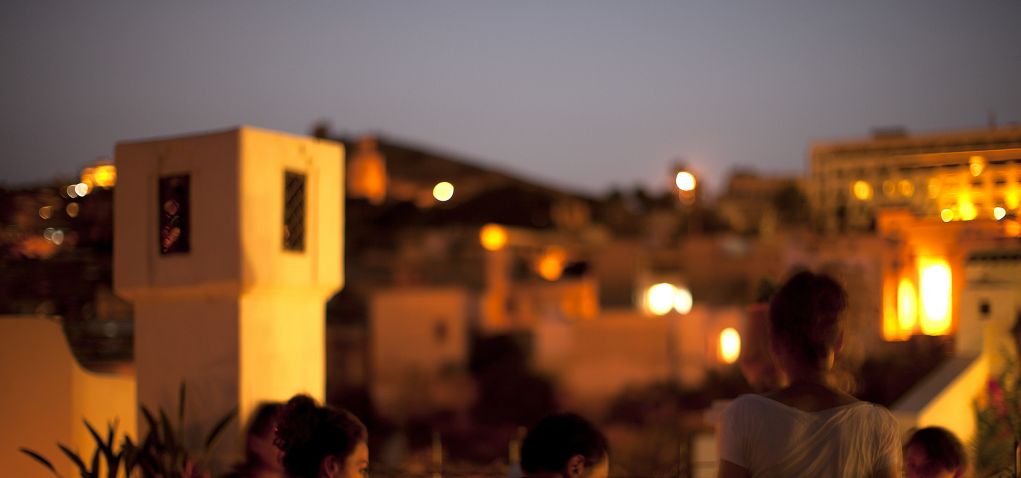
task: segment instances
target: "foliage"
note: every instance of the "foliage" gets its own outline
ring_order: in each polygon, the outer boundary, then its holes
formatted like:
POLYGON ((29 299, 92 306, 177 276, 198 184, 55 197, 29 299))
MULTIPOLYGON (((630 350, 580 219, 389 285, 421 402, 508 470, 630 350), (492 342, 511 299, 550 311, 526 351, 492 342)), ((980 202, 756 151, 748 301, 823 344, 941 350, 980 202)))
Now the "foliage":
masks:
MULTIPOLYGON (((88 461, 78 453, 64 444, 58 443, 58 447, 75 466, 82 478, 115 478, 123 468, 124 476, 162 477, 169 478, 197 478, 210 476, 203 466, 205 459, 227 426, 236 417, 236 409, 224 415, 206 435, 199 453, 188 447, 181 433, 184 425, 186 389, 183 382, 180 386, 176 425, 161 407, 156 414, 143 405, 140 409, 147 425, 147 430, 142 440, 137 444, 125 433, 117 447, 117 422, 110 424, 104 439, 86 419, 84 423, 96 445, 95 451, 88 461)), ((19 450, 50 470, 56 476, 61 476, 50 460, 37 452, 26 448, 19 450)))
POLYGON ((1005 353, 1006 363, 1002 372, 995 378, 988 380, 986 394, 975 401, 974 405, 976 416, 976 433, 972 444, 976 476, 1002 476, 1017 477, 1019 470, 1015 469, 1015 455, 1018 444, 1021 439, 1021 379, 1011 354, 1005 353))

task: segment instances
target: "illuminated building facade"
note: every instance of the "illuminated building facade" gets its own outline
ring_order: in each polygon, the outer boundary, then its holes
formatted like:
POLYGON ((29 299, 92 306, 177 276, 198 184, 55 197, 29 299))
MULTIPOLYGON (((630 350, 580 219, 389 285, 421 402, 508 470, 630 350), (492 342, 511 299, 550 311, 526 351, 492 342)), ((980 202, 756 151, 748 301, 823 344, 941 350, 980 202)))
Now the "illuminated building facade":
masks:
POLYGON ((999 219, 1017 214, 1021 196, 1021 126, 1011 126, 991 129, 912 135, 900 130, 877 131, 871 138, 817 143, 811 148, 809 192, 816 219, 825 232, 874 229, 879 208, 904 208, 921 218, 931 218, 945 222, 981 219, 999 219))

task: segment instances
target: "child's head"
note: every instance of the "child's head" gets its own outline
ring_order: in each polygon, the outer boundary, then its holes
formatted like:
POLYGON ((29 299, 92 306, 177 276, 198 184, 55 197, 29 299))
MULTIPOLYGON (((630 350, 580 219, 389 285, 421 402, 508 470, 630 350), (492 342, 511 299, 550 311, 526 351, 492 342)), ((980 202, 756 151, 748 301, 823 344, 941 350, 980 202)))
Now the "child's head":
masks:
POLYGON ((523 441, 521 452, 521 467, 530 476, 573 478, 606 478, 608 471, 608 445, 605 437, 594 425, 580 416, 568 413, 550 415, 542 419, 528 432, 523 441))
POLYGON ((927 427, 915 431, 904 446, 904 452, 905 474, 907 478, 959 478, 964 476, 967 469, 967 456, 961 443, 952 432, 940 427, 927 427))

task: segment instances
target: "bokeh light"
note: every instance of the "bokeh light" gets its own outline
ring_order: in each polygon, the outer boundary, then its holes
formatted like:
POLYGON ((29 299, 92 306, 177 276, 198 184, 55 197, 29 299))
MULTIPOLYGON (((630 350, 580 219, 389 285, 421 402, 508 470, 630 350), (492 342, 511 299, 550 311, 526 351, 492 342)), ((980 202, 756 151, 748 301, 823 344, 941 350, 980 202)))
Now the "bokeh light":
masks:
POLYGON ((661 316, 667 314, 674 306, 676 290, 674 286, 668 283, 658 283, 648 288, 645 295, 644 303, 646 311, 654 315, 661 316))
POLYGON ((917 294, 914 284, 906 278, 902 278, 899 283, 897 294, 897 315, 899 332, 903 335, 910 335, 917 323, 917 294))
POLYGON ((947 208, 945 208, 941 210, 940 215, 942 221, 945 222, 949 222, 953 220, 955 215, 953 211, 947 208))
POLYGON ((537 271, 541 277, 548 281, 556 281, 561 277, 566 260, 566 253, 562 248, 555 246, 551 246, 545 252, 540 259, 537 266, 537 271))
POLYGON ((678 189, 685 192, 689 192, 695 189, 697 184, 695 176, 691 173, 687 171, 678 172, 675 178, 675 183, 678 189))
POLYGON ((950 331, 950 313, 952 286, 952 277, 950 268, 946 261, 941 259, 922 259, 920 263, 920 294, 922 305, 922 316, 919 322, 922 333, 929 335, 945 335, 950 331))
POLYGON ((969 221, 973 220, 978 216, 978 212, 974 204, 970 200, 966 199, 960 199, 958 205, 958 209, 960 217, 963 221, 969 221))
POLYGON ((720 352, 720 357, 723 362, 727 364, 732 364, 739 358, 741 350, 741 341, 740 334, 733 328, 726 328, 721 333, 719 338, 720 352))
POLYGON ((871 185, 867 182, 862 180, 858 180, 853 183, 852 192, 855 198, 862 201, 869 200, 873 194, 871 185))
POLYGON ((496 251, 500 250, 506 245, 508 237, 506 229, 499 225, 495 224, 487 224, 480 230, 480 242, 484 249, 491 251, 496 251))
POLYGON ((1006 215, 1006 210, 1002 207, 995 207, 993 211, 993 214, 994 218, 998 221, 1003 219, 1006 215))
POLYGON ((984 170, 986 164, 985 159, 981 156, 971 156, 969 159, 969 169, 971 174, 976 177, 980 175, 984 170))
POLYGON ((907 197, 912 197, 915 190, 914 185, 910 180, 903 179, 898 182, 898 188, 902 196, 907 197))
POLYGON ((437 200, 441 202, 447 201, 451 199, 454 193, 454 186, 449 182, 443 181, 435 185, 433 189, 433 197, 437 200))
POLYGON ((681 314, 687 314, 693 309, 693 298, 691 293, 686 287, 677 287, 674 297, 674 304, 673 306, 676 311, 681 314))
MULTIPOLYGON (((107 188, 113 187, 116 183, 117 174, 115 166, 107 164, 98 166, 92 169, 91 180, 96 187, 107 188)), ((84 178, 82 182, 88 183, 84 178)))
POLYGON ((89 186, 85 183, 79 183, 74 186, 74 190, 78 197, 82 197, 86 196, 89 192, 89 186))
POLYGON ((68 216, 72 218, 77 217, 80 211, 80 207, 78 203, 74 202, 67 204, 65 210, 68 216))

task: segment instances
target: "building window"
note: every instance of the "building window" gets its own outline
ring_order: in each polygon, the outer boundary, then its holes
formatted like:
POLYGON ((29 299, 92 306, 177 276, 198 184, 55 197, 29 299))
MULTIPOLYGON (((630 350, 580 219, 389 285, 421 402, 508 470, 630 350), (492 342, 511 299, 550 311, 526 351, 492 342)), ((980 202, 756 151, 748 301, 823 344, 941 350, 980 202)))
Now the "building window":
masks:
POLYGON ((286 171, 284 177, 284 187, 283 244, 285 250, 301 252, 305 250, 305 222, 306 200, 306 174, 286 171))
POLYGON ((160 177, 158 191, 159 241, 158 245, 161 255, 184 253, 190 252, 190 175, 176 175, 160 177))

